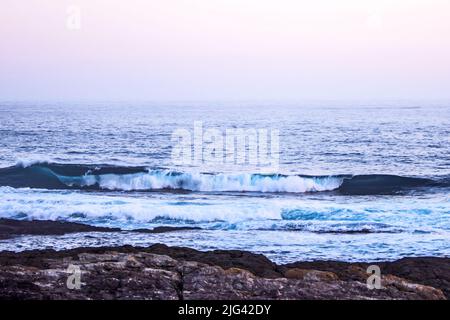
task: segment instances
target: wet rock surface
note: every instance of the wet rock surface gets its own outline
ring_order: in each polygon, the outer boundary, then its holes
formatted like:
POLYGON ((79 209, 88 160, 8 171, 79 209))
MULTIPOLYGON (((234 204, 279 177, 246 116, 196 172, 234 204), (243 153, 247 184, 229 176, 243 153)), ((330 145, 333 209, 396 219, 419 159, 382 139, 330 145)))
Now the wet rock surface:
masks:
POLYGON ((336 274, 341 280, 352 280, 361 281, 368 278, 366 271, 369 265, 373 264, 379 266, 382 275, 391 275, 410 280, 410 281, 437 288, 443 291, 447 298, 450 298, 450 258, 428 257, 409 257, 390 262, 358 263, 352 263, 336 261, 323 261, 299 262, 283 265, 282 269, 298 268, 307 269, 313 269, 332 272, 336 274))
POLYGON ((367 276, 366 269, 367 264, 357 264, 325 261, 319 262, 300 262, 293 264, 280 266, 273 263, 264 256, 240 251, 219 251, 202 252, 187 248, 168 247, 164 245, 156 245, 146 248, 139 248, 128 246, 109 248, 80 248, 62 251, 44 250, 37 250, 18 253, 8 252, 0 252, 0 299, 206 299, 446 299, 443 291, 448 292, 448 278, 442 278, 438 281, 430 274, 430 270, 449 272, 448 265, 450 258, 409 258, 394 262, 380 263, 382 274, 381 289, 368 289, 366 283, 367 276), (80 289, 69 289, 66 282, 75 274, 69 266, 80 268, 80 289))
POLYGON ((22 235, 62 235, 70 233, 87 232, 120 232, 124 231, 126 232, 149 233, 161 233, 186 230, 196 230, 201 228, 195 227, 177 227, 163 226, 152 229, 123 230, 119 228, 97 227, 84 224, 63 221, 41 220, 19 220, 3 218, 0 218, 0 239, 7 239, 22 235))
POLYGON ((61 235, 69 233, 84 232, 110 232, 121 231, 117 228, 113 228, 97 227, 78 223, 43 220, 19 220, 0 218, 0 239, 6 239, 21 235, 61 235))

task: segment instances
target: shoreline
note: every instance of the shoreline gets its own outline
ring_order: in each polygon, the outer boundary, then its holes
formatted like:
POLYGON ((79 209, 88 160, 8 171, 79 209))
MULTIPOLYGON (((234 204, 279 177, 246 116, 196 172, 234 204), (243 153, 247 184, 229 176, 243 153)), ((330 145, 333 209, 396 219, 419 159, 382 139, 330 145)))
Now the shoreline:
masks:
POLYGON ((123 299, 155 299, 172 300, 209 299, 239 300, 244 299, 388 299, 427 300, 448 299, 450 295, 450 258, 421 257, 415 258, 406 258, 391 262, 377 263, 381 270, 381 289, 368 289, 366 282, 369 275, 366 271, 370 263, 352 263, 336 261, 325 261, 299 262, 278 266, 263 255, 244 251, 228 250, 200 251, 183 247, 171 247, 161 244, 156 244, 149 247, 136 247, 130 246, 86 248, 82 247, 76 249, 57 251, 52 249, 34 250, 19 252, 0 251, 0 299, 104 299, 108 300, 123 299), (72 290, 67 287, 67 282, 70 276, 70 266, 76 266, 80 269, 81 290, 72 290))
MULTIPOLYGON (((276 264, 263 255, 239 250, 223 250, 201 251, 185 247, 172 247, 162 244, 156 244, 146 247, 136 247, 128 245, 109 247, 82 247, 64 250, 42 249, 17 252, 0 251, 0 299, 196 299, 446 299, 450 298, 450 257, 412 257, 383 262, 351 262, 319 260, 315 261, 299 261, 287 264, 276 264), (367 267, 373 264, 380 267, 382 289, 367 289, 367 267), (66 284, 69 275, 67 270, 70 264, 80 267, 82 285, 80 290, 69 290, 66 284)), ((27 221, 0 219, 0 235, 10 238, 22 234, 61 234, 77 232, 102 231, 122 231, 116 228, 101 228, 75 223, 37 220, 27 221)), ((153 229, 139 229, 135 232, 158 233, 175 231, 179 228, 162 227, 153 229)))
POLYGON ((0 218, 0 240, 10 239, 22 235, 61 235, 73 233, 88 232, 123 232, 150 233, 161 233, 186 230, 198 230, 198 227, 184 227, 162 226, 151 229, 138 229, 126 230, 118 228, 102 227, 98 227, 80 223, 63 221, 41 220, 20 220, 5 218, 0 218))

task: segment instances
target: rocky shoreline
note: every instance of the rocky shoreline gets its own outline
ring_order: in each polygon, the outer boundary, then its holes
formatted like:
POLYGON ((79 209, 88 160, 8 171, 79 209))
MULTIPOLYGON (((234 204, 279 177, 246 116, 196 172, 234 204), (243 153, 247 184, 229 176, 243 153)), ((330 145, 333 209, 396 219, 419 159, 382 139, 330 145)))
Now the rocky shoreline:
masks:
POLYGON ((264 256, 242 251, 215 251, 203 252, 187 248, 173 247, 158 244, 145 248, 126 246, 107 248, 80 248, 62 251, 46 250, 34 250, 17 253, 0 252, 0 299, 204 299, 444 299, 449 298, 450 258, 407 258, 392 262, 379 263, 382 273, 381 289, 367 289, 366 282, 368 275, 366 271, 367 263, 350 263, 331 261, 299 262, 287 265, 276 265, 264 256), (68 289, 67 284, 71 265, 79 267, 81 284, 80 289, 68 289))
POLYGON ((200 228, 194 227, 177 227, 163 226, 152 229, 145 229, 123 230, 119 228, 99 227, 78 223, 61 221, 41 220, 19 220, 3 218, 0 218, 0 239, 7 239, 22 235, 59 235, 82 232, 120 232, 122 231, 144 233, 159 233, 184 230, 194 230, 200 228))
MULTIPOLYGON (((450 297, 450 258, 424 257, 406 258, 391 262, 376 262, 381 271, 381 289, 368 289, 366 282, 370 275, 366 271, 370 263, 353 263, 334 261, 297 262, 283 265, 275 264, 263 255, 237 250, 217 250, 205 252, 183 247, 169 247, 160 243, 147 247, 121 246, 117 247, 81 248, 60 251, 50 250, 33 250, 21 252, 0 252, 0 299, 165 299, 169 300, 212 299, 433 299, 446 299, 450 297), (66 286, 73 273, 74 266, 79 272, 80 285, 79 289, 66 286)), ((5 237, 15 236, 21 233, 28 234, 34 230, 45 230, 46 234, 52 234, 52 227, 54 232, 81 232, 74 230, 96 227, 54 222, 39 222, 49 228, 35 228, 36 222, 15 222, 0 219, 0 233, 5 237)), ((173 229, 148 230, 144 229, 136 232, 169 232, 173 229)))

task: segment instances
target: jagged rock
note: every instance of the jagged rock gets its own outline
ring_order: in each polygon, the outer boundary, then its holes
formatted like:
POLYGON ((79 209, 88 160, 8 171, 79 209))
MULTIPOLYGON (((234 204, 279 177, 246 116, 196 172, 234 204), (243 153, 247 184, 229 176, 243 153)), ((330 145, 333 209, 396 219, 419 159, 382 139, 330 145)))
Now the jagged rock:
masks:
POLYGON ((428 257, 410 257, 391 262, 357 263, 353 263, 337 261, 306 261, 287 264, 279 267, 284 270, 292 268, 310 269, 333 272, 342 280, 346 281, 348 280, 365 281, 368 276, 366 271, 369 265, 375 264, 379 266, 383 277, 390 274, 407 280, 411 282, 433 287, 441 290, 448 299, 450 296, 450 258, 428 257))
POLYGON ((155 227, 154 229, 146 229, 124 230, 119 228, 99 227, 78 223, 63 221, 41 220, 20 220, 4 218, 0 218, 0 239, 7 239, 22 235, 61 235, 70 233, 85 232, 120 232, 124 231, 128 232, 147 233, 163 233, 176 231, 195 230, 202 229, 198 227, 188 227, 166 226, 155 227))
POLYGON ((440 289, 443 291, 447 298, 450 298, 450 258, 426 257, 418 257, 416 258, 404 258, 396 261, 383 263, 379 265, 385 273, 395 275, 399 277, 407 279, 413 282, 422 284, 440 289))
POLYGON ((293 269, 288 269, 284 274, 285 277, 289 279, 294 279, 314 281, 328 281, 339 280, 339 279, 335 273, 323 271, 295 268, 291 268, 293 269))
POLYGON ((412 282, 398 277, 386 275, 383 281, 383 288, 378 290, 369 290, 364 281, 338 279, 337 274, 311 269, 291 269, 286 271, 286 277, 261 277, 247 270, 236 267, 226 268, 201 262, 178 259, 164 255, 140 251, 135 252, 103 251, 94 253, 88 252, 50 254, 42 258, 39 264, 34 259, 29 266, 26 260, 22 260, 23 264, 3 264, 0 269, 0 299, 7 299, 445 299, 443 293, 437 289, 412 282), (67 269, 70 264, 80 267, 80 289, 69 289, 67 285, 68 278, 71 274, 67 269))
POLYGON ((402 278, 395 276, 391 275, 387 275, 382 278, 382 285, 385 287, 395 287, 403 291, 408 292, 414 293, 416 295, 420 295, 424 299, 438 300, 442 300, 446 299, 446 298, 442 291, 429 286, 427 286, 410 282, 402 278))
POLYGON ((30 221, 24 220, 19 220, 0 218, 0 239, 5 239, 20 235, 28 234, 29 235, 60 235, 69 233, 84 232, 116 232, 121 230, 117 228, 97 227, 84 224, 70 222, 43 220, 34 220, 30 221))
POLYGON ((169 247, 163 244, 156 244, 148 248, 149 252, 168 255, 179 260, 189 260, 196 261, 212 265, 216 265, 226 269, 235 267, 251 271, 254 274, 261 277, 272 278, 282 277, 282 272, 276 264, 263 255, 239 250, 215 250, 205 252, 183 247, 169 247))

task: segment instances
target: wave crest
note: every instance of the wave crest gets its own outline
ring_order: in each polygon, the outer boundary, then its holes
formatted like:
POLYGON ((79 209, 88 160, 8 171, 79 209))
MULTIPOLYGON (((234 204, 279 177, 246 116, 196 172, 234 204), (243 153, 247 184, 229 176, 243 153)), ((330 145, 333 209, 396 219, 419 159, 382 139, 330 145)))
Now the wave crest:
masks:
POLYGON ((7 186, 15 188, 66 189, 76 189, 136 191, 179 190, 198 192, 249 192, 272 193, 297 193, 331 191, 337 191, 342 194, 354 195, 377 194, 388 194, 403 190, 409 190, 420 187, 439 186, 449 186, 448 179, 436 182, 430 179, 397 176, 393 175, 354 175, 313 176, 297 175, 242 173, 231 174, 223 173, 209 173, 179 172, 162 169, 150 169, 143 167, 127 167, 100 165, 54 164, 40 162, 27 165, 17 165, 12 167, 0 169, 0 186, 7 186))

